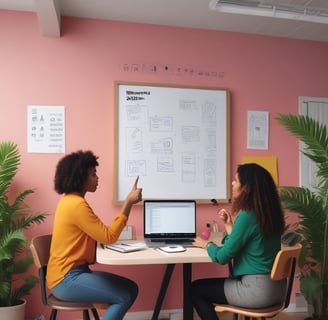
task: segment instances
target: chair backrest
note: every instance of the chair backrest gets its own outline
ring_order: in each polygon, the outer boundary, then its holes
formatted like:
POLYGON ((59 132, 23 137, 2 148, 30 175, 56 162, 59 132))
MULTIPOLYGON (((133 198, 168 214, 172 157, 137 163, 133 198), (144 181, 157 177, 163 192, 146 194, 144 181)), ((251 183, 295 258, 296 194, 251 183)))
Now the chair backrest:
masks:
POLYGON ((51 233, 47 235, 37 236, 32 239, 30 244, 30 248, 35 264, 38 269, 40 283, 41 295, 42 301, 44 305, 48 305, 48 301, 46 283, 46 278, 47 266, 50 254, 50 248, 52 236, 51 233))
POLYGON ((271 275, 271 280, 279 280, 286 279, 288 280, 285 301, 285 308, 289 307, 291 293, 293 285, 294 278, 296 265, 302 247, 301 244, 297 244, 291 247, 286 246, 282 247, 280 251, 277 254, 272 268, 271 275))
POLYGON ((30 247, 31 251, 34 261, 35 264, 38 269, 48 264, 48 262, 50 254, 50 248, 52 236, 51 234, 47 234, 49 235, 45 235, 34 237, 31 241, 30 247))
POLYGON ((302 247, 300 244, 296 244, 296 245, 291 247, 285 246, 281 248, 281 249, 277 254, 272 268, 271 275, 271 279, 274 280, 279 280, 289 278, 292 271, 293 265, 297 260, 299 256, 302 247))

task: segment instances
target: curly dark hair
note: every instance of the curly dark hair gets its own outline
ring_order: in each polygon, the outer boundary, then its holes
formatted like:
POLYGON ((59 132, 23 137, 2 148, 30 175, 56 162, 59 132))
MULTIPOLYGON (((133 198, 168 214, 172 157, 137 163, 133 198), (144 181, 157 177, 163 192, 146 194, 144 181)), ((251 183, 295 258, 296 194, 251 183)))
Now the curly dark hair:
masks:
POLYGON ((269 237, 275 235, 282 235, 285 228, 285 224, 284 215, 277 187, 270 173, 264 168, 254 163, 250 163, 246 164, 238 165, 237 172, 241 187, 240 195, 233 201, 232 210, 235 214, 241 210, 253 210, 259 224, 262 232, 265 237, 269 237))
POLYGON ((58 163, 56 169, 54 181, 54 187, 55 191, 59 194, 74 192, 80 193, 83 189, 88 176, 88 169, 98 166, 97 157, 90 151, 77 151, 63 157, 58 163))

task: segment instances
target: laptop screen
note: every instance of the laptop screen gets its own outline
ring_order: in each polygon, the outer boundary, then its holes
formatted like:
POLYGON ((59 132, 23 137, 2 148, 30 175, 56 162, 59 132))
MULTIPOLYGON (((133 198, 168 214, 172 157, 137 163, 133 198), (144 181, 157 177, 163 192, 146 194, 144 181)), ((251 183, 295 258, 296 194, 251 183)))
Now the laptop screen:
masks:
POLYGON ((144 200, 144 238, 155 238, 162 239, 168 238, 172 239, 177 238, 194 238, 196 235, 196 201, 192 200, 144 200))

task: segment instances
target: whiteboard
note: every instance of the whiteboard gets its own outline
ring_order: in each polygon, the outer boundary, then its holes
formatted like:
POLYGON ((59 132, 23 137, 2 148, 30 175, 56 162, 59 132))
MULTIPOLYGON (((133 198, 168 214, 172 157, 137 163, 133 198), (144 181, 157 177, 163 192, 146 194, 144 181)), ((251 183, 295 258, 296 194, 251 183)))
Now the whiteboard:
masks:
POLYGON ((114 162, 115 170, 114 202, 121 203, 130 191, 135 179, 139 175, 139 185, 142 189, 143 199, 194 199, 199 202, 209 203, 210 199, 216 199, 226 201, 230 198, 230 171, 229 162, 230 158, 229 109, 229 90, 217 88, 186 87, 157 84, 115 82, 115 158, 114 162))

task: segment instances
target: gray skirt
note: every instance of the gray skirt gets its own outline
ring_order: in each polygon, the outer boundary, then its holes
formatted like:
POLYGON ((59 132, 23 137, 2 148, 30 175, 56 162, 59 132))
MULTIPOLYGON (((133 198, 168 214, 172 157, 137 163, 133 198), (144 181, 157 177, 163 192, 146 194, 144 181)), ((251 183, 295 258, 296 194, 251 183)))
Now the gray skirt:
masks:
POLYGON ((258 308, 267 307, 284 301, 286 289, 286 280, 274 281, 270 279, 270 274, 260 274, 258 275, 246 275, 236 278, 226 279, 224 285, 224 290, 226 298, 229 304, 232 304, 237 306, 253 308, 258 308))

